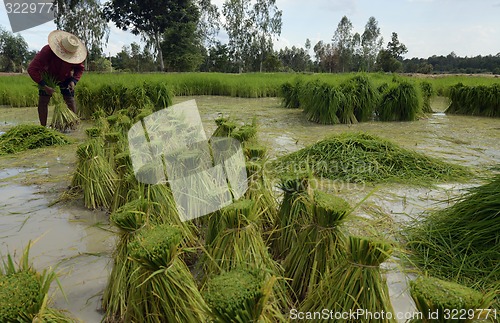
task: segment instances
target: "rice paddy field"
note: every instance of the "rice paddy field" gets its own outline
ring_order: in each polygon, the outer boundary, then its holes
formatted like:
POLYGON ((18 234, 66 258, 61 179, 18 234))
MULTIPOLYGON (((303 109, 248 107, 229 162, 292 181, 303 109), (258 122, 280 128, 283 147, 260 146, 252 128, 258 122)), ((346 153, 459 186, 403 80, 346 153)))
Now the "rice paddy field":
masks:
MULTIPOLYGON (((51 315, 60 314, 57 322, 209 322, 232 322, 238 315, 241 322, 289 322, 295 312, 321 311, 324 307, 338 312, 355 308, 405 314, 454 308, 465 312, 484 307, 500 311, 499 188, 500 136, 498 79, 491 77, 453 76, 428 78, 386 75, 192 74, 86 74, 76 88, 81 120, 68 134, 49 133, 59 141, 44 141, 46 147, 23 146, 10 137, 29 129, 41 137, 36 110, 37 90, 26 76, 0 76, 0 254, 5 262, 8 256, 20 263, 0 271, 0 284, 14 280, 14 266, 20 271, 27 266, 23 252, 31 240, 29 260, 38 273, 46 269, 57 274, 59 285, 54 281, 47 297, 51 315), (130 172, 125 135, 132 124, 163 107, 195 99, 206 135, 232 136, 243 142, 251 191, 229 207, 196 220, 180 223, 170 208, 171 193, 150 185, 138 186, 130 172), (350 103, 332 109, 330 101, 303 101, 284 96, 283 84, 320 84, 330 98, 357 92, 353 97, 378 98, 376 102, 350 103), (413 121, 393 121, 400 103, 391 103, 386 122, 376 116, 381 102, 408 90, 416 96, 413 121), (318 122, 308 116, 323 117, 327 110, 330 120, 344 119, 356 122, 318 122), (362 80, 354 84, 353 77, 367 78, 373 91, 362 80), (305 102, 322 110, 312 111, 300 106, 305 102), (477 106, 482 94, 488 103, 477 106), (191 309, 176 312, 172 308, 191 309)), ((409 317, 380 320, 376 322, 410 322, 409 317)), ((442 315, 431 322, 448 322, 442 315)), ((49 121, 56 110, 50 106, 49 121)), ((375 322, 371 320, 352 320, 348 322, 375 322)))

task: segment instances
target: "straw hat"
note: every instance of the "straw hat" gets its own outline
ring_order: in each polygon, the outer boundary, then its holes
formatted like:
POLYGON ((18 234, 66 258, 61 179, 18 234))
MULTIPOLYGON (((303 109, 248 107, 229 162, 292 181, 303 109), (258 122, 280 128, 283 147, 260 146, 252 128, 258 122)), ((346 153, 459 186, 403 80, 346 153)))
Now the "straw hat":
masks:
POLYGON ((70 33, 64 31, 58 30, 54 30, 49 34, 48 39, 48 43, 52 51, 61 59, 66 62, 73 64, 77 64, 82 63, 85 59, 87 55, 87 51, 85 46, 81 40, 76 36, 70 33))

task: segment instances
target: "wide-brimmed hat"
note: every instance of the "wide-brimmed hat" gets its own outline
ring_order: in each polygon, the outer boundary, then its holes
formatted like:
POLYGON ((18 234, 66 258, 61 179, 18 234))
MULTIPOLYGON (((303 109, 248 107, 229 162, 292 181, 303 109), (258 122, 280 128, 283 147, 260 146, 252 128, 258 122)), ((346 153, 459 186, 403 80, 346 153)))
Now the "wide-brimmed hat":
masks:
POLYGON ((53 52, 61 59, 66 62, 73 64, 77 64, 82 63, 85 59, 87 55, 87 51, 85 46, 81 40, 76 36, 68 32, 63 31, 59 30, 54 30, 49 34, 48 39, 48 43, 53 52))

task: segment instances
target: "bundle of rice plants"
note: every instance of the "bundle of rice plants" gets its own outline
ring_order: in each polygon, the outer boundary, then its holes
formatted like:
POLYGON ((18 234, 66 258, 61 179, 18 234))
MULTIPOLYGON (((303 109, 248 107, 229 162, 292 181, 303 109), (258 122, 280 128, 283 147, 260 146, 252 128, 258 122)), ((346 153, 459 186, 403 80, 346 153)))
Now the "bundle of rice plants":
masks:
MULTIPOLYGON (((483 294, 475 290, 456 283, 446 281, 431 277, 419 277, 409 282, 411 296, 415 303, 417 309, 422 315, 422 319, 416 319, 411 322, 420 323, 434 322, 441 323, 450 323, 454 322, 459 323, 473 322, 475 320, 488 319, 486 316, 491 305, 491 296, 483 294)), ((489 319, 493 318, 491 314, 489 319)))
POLYGON ((290 285, 295 299, 302 300, 320 281, 325 274, 343 260, 345 251, 345 234, 343 231, 342 226, 350 210, 349 204, 344 200, 338 197, 319 191, 315 191, 313 204, 311 206, 311 217, 309 223, 300 223, 298 231, 296 241, 290 245, 290 251, 287 255, 284 262, 285 276, 291 279, 290 285))
POLYGON ((96 90, 94 97, 96 104, 102 108, 108 116, 113 114, 116 111, 127 108, 130 105, 127 101, 127 88, 122 84, 116 83, 118 84, 105 84, 96 90))
POLYGON ((433 111, 430 104, 430 101, 435 92, 433 88, 432 83, 425 81, 421 82, 420 83, 420 87, 422 94, 423 101, 422 112, 427 113, 432 113, 433 111))
POLYGON ((244 146, 244 152, 246 159, 250 161, 254 160, 261 160, 265 158, 267 151, 267 147, 254 142, 250 142, 252 143, 246 143, 244 146))
POLYGON ((96 138, 101 136, 103 131, 102 130, 101 128, 97 127, 92 127, 85 129, 85 132, 88 138, 96 138))
POLYGON ((217 127, 213 134, 211 135, 214 137, 226 137, 230 136, 232 132, 236 129, 237 125, 235 122, 223 117, 218 117, 220 118, 215 119, 215 124, 216 122, 217 127))
POLYGON ((144 88, 148 97, 153 105, 153 111, 155 112, 168 107, 172 105, 173 91, 169 88, 165 82, 160 82, 152 84, 153 83, 144 82, 144 88))
POLYGON ((211 317, 214 322, 285 322, 286 318, 281 314, 273 295, 273 285, 276 279, 275 277, 267 278, 260 271, 243 269, 238 268, 227 272, 224 272, 210 279, 206 285, 202 295, 211 309, 211 317))
POLYGON ((468 286, 487 289, 497 287, 500 279, 500 175, 495 175, 490 181, 483 185, 473 188, 468 192, 451 201, 454 204, 446 208, 432 212, 423 218, 418 218, 405 229, 406 234, 407 246, 411 252, 410 261, 433 276, 459 282, 468 286))
MULTIPOLYGON (((384 242, 380 242, 361 237, 350 236, 348 241, 347 258, 339 265, 331 269, 308 296, 300 307, 301 311, 310 312, 321 312, 324 308, 334 313, 349 311, 355 313, 359 311, 360 315, 350 316, 341 322, 387 322, 396 323, 396 318, 390 300, 387 284, 380 271, 380 264, 387 260, 392 251, 392 247, 384 242)), ((319 317, 314 322, 329 322, 329 318, 319 317)))
POLYGON ((53 128, 62 132, 67 132, 71 130, 75 130, 80 121, 79 117, 72 111, 63 104, 57 103, 54 108, 53 112, 52 119, 50 126, 53 128))
POLYGON ((94 209, 100 207, 109 208, 112 202, 117 182, 117 177, 116 173, 105 157, 103 148, 104 144, 101 138, 94 138, 78 146, 76 151, 78 159, 77 167, 72 180, 72 186, 82 189, 84 196, 84 203, 87 208, 94 209))
POLYGON ((257 128, 255 118, 252 123, 253 124, 247 124, 243 125, 236 129, 231 132, 230 136, 235 139, 243 143, 248 141, 256 136, 257 132, 257 128))
POLYGON ((284 257, 288 252, 297 239, 297 232, 301 224, 310 223, 310 218, 309 207, 311 202, 309 196, 308 188, 309 184, 310 174, 306 172, 301 173, 295 173, 285 174, 281 176, 279 186, 283 192, 283 197, 276 216, 273 220, 273 231, 271 235, 271 245, 274 256, 279 259, 284 257))
POLYGON ((296 169, 309 170, 317 177, 349 182, 375 182, 392 181, 409 183, 424 184, 447 180, 462 180, 471 176, 471 172, 465 167, 448 163, 399 146, 392 142, 366 133, 342 133, 342 134, 329 137, 312 145, 278 159, 274 164, 276 173, 287 173, 296 169))
POLYGON ((339 117, 344 99, 343 93, 336 88, 326 83, 322 83, 318 82, 310 82, 303 87, 303 93, 301 101, 301 104, 308 120, 311 121, 322 124, 336 124, 340 123, 339 117))
POLYGON ((113 267, 104 290, 102 302, 102 306, 106 313, 105 315, 108 322, 122 321, 126 314, 127 310, 127 300, 130 294, 131 282, 137 278, 137 267, 133 261, 128 258, 129 254, 128 244, 133 238, 135 233, 147 224, 147 212, 148 206, 146 201, 140 198, 125 204, 115 211, 111 213, 110 218, 111 223, 119 229, 119 237, 113 255, 113 267))
POLYGON ((368 77, 364 75, 357 75, 341 85, 340 88, 346 99, 344 102, 344 110, 352 111, 354 118, 352 116, 347 118, 344 123, 355 123, 356 121, 363 122, 371 120, 379 99, 379 93, 368 77), (346 105, 352 105, 347 109, 346 105))
POLYGON ((302 83, 299 79, 293 83, 289 82, 283 83, 280 87, 280 95, 282 99, 282 103, 285 108, 300 108, 300 95, 302 83))
POLYGON ((78 104, 79 109, 78 110, 78 115, 83 119, 89 119, 97 109, 96 99, 95 96, 95 92, 90 89, 86 84, 81 84, 75 92, 75 98, 78 104))
POLYGON ((195 281, 189 270, 179 256, 181 252, 179 246, 184 238, 180 230, 170 225, 160 225, 147 230, 141 230, 129 244, 130 251, 129 256, 139 267, 137 278, 131 281, 130 292, 127 302, 127 310, 124 321, 133 322, 204 322, 208 315, 208 307, 197 288, 195 281))
POLYGON ((461 83, 457 83, 456 85, 449 87, 447 92, 451 103, 445 113, 455 114, 474 115, 492 117, 500 117, 500 87, 497 83, 490 86, 481 85, 475 86, 465 86, 461 83))
POLYGON ((246 199, 242 199, 225 207, 219 211, 209 215, 207 229, 205 236, 205 245, 206 253, 203 255, 201 263, 206 274, 214 275, 224 271, 228 271, 235 267, 258 268, 270 271, 277 274, 282 270, 279 267, 270 256, 266 245, 262 238, 262 233, 258 223, 260 215, 256 211, 256 205, 254 201, 246 199))
POLYGON ((128 151, 116 154, 114 158, 114 162, 115 168, 118 178, 116 189, 114 193, 112 206, 111 207, 111 211, 115 210, 127 203, 140 197, 138 190, 139 184, 134 174, 132 163, 129 152, 128 151))
POLYGON ((55 281, 60 285, 55 272, 51 269, 44 269, 42 273, 37 272, 29 262, 29 251, 32 243, 29 243, 23 252, 18 264, 17 268, 11 255, 9 253, 3 261, 3 268, 0 266, 0 322, 48 322, 67 323, 75 321, 63 312, 50 307, 49 304, 50 300, 48 295, 51 284, 55 281))
POLYGON ((56 145, 65 145, 71 143, 66 137, 55 131, 39 125, 25 125, 21 124, 13 127, 0 136, 0 155, 11 154, 31 149, 34 149, 56 145))
POLYGON ((393 83, 382 95, 377 111, 378 118, 382 121, 414 121, 421 112, 422 112, 419 94, 415 85, 406 81, 393 83))

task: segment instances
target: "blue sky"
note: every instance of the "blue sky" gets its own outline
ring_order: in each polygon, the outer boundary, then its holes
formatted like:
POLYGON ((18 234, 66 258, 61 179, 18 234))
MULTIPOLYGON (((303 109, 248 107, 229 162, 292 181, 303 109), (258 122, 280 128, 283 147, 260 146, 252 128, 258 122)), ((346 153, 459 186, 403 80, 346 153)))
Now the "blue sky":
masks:
MULTIPOLYGON (((320 40, 326 42, 330 41, 341 18, 345 15, 350 19, 356 32, 362 33, 369 17, 374 16, 379 23, 385 46, 390 39, 392 32, 398 32, 399 40, 409 48, 405 58, 418 57, 426 58, 432 55, 447 55, 453 51, 459 56, 494 55, 500 52, 500 0, 308 0, 277 0, 277 5, 283 12, 283 24, 281 36, 275 43, 275 49, 293 45, 303 47, 308 37, 313 45, 320 40)), ((19 33, 27 40, 30 49, 38 49, 45 44, 48 33, 56 27, 53 23, 48 23, 19 33)), ((108 46, 105 52, 113 55, 121 49, 123 45, 127 45, 134 41, 140 42, 140 38, 112 27, 108 46)), ((0 25, 10 31, 9 21, 3 3, 0 9, 0 25)), ((224 0, 211 0, 220 7, 224 0)), ((222 40, 226 38, 223 32, 219 35, 222 40)))

